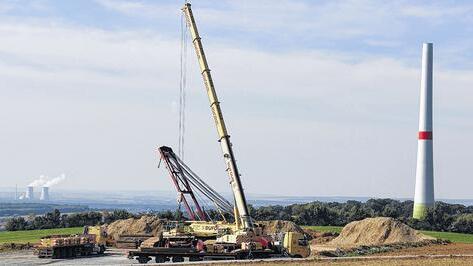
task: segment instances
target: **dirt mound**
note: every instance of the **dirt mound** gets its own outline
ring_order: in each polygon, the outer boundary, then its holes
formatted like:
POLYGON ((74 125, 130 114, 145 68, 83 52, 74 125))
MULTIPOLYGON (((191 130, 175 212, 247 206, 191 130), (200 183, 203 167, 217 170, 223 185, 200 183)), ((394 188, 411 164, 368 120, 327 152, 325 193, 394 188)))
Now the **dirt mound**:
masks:
POLYGON ((111 239, 115 241, 118 240, 120 235, 139 235, 150 234, 154 236, 158 235, 162 231, 163 227, 163 221, 155 216, 149 216, 145 215, 138 219, 134 218, 131 218, 123 220, 118 220, 108 225, 107 229, 107 233, 111 239))
POLYGON ((304 232, 308 238, 311 242, 311 244, 324 244, 329 242, 336 238, 339 234, 335 232, 322 232, 306 228, 305 227, 304 232))
POLYGON ((345 226, 339 236, 330 242, 329 245, 342 246, 369 246, 402 243, 415 243, 435 240, 435 238, 420 233, 408 226, 392 218, 382 217, 376 218, 367 218, 363 220, 351 222, 345 226))
POLYGON ((303 229, 299 226, 293 222, 289 221, 279 220, 272 220, 270 221, 258 221, 257 223, 263 227, 263 232, 266 234, 271 235, 275 235, 279 233, 290 232, 295 232, 304 233, 303 229))

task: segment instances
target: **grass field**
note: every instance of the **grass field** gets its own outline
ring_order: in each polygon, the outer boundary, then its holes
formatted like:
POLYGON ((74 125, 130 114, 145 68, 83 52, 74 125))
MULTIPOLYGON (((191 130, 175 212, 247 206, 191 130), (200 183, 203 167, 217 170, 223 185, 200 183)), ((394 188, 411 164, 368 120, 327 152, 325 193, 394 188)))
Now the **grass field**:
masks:
POLYGON ((310 229, 315 231, 324 232, 333 232, 340 233, 343 227, 337 226, 301 226, 304 228, 310 229))
MULTIPOLYGON (((423 233, 430 236, 437 238, 448 240, 455 243, 469 243, 473 244, 473 234, 469 234, 455 233, 447 232, 427 231, 420 231, 423 233)), ((316 231, 327 232, 335 232, 340 233, 343 227, 335 226, 303 226, 303 228, 306 228, 311 229, 316 231)))
POLYGON ((56 234, 75 234, 83 232, 83 227, 74 227, 72 228, 46 229, 42 230, 38 230, 16 231, 4 231, 0 232, 0 244, 5 243, 35 243, 39 242, 40 238, 47 235, 56 234))

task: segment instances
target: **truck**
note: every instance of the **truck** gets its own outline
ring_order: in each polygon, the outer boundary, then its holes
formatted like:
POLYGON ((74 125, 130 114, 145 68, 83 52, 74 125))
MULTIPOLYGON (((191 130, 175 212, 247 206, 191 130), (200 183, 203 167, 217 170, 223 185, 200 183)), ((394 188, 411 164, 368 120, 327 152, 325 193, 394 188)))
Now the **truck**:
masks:
POLYGON ((141 246, 138 250, 129 251, 128 256, 131 259, 135 259, 140 263, 147 263, 154 257, 156 263, 193 261, 214 260, 231 260, 254 259, 279 258, 287 257, 298 258, 304 258, 310 256, 310 251, 307 239, 302 233, 294 232, 285 232, 282 242, 246 242, 242 243, 240 247, 231 243, 219 243, 214 240, 210 240, 202 241, 197 238, 193 238, 193 241, 189 242, 188 238, 182 239, 182 236, 174 238, 172 242, 166 242, 162 239, 156 243, 156 246, 152 247, 141 246))
MULTIPOLYGON (((214 84, 197 27, 190 3, 186 3, 182 9, 196 53, 207 94, 209 99, 211 111, 217 130, 219 143, 222 151, 227 173, 230 179, 234 203, 233 209, 235 222, 219 224, 213 221, 207 221, 198 204, 195 204, 198 213, 194 213, 186 200, 184 204, 191 218, 202 219, 198 221, 189 221, 181 223, 177 222, 176 226, 165 231, 151 241, 144 242, 137 250, 129 251, 128 258, 137 260, 141 263, 146 263, 154 257, 157 263, 172 262, 183 262, 186 258, 190 261, 211 260, 230 260, 283 257, 295 257, 302 258, 310 256, 310 249, 308 241, 303 233, 295 232, 284 232, 279 235, 266 235, 261 226, 254 222, 250 215, 247 203, 229 134, 226 126, 214 84)), ((176 156, 169 147, 161 147, 159 152, 169 158, 174 158, 171 163, 165 158, 167 167, 180 195, 191 194, 191 201, 197 203, 189 184, 200 180, 196 178, 189 180, 182 180, 185 176, 182 172, 192 173, 191 169, 187 170, 181 159, 176 156), (182 183, 182 187, 177 184, 180 179, 182 183)))
POLYGON ((41 238, 40 243, 35 249, 35 253, 40 258, 46 258, 59 259, 80 257, 103 254, 106 248, 106 235, 105 228, 101 226, 85 226, 82 234, 70 235, 49 235, 41 238))

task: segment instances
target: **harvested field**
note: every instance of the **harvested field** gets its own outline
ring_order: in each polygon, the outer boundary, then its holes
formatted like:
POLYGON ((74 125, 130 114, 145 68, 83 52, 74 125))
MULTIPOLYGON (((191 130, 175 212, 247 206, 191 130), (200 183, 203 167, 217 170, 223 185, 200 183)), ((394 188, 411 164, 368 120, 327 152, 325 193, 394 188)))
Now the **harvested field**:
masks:
POLYGON ((221 262, 217 264, 211 263, 197 264, 200 266, 231 265, 237 265, 241 266, 252 265, 286 265, 321 266, 319 265, 341 266, 345 265, 350 266, 372 266, 376 265, 399 266, 406 266, 429 265, 437 266, 452 265, 457 265, 464 266, 473 264, 473 257, 461 258, 447 258, 443 257, 439 258, 410 257, 404 258, 396 258, 388 257, 390 258, 366 259, 355 259, 333 260, 320 260, 316 259, 312 260, 300 260, 294 261, 290 260, 280 261, 263 261, 241 262, 221 262))
POLYGON ((369 218, 359 221, 355 221, 348 224, 343 228, 339 236, 330 242, 329 245, 340 247, 369 246, 403 243, 416 243, 436 240, 433 237, 427 236, 392 218, 382 217, 377 218, 369 218))
POLYGON ((466 254, 469 255, 473 255, 473 244, 459 243, 452 243, 444 245, 435 245, 427 246, 397 250, 375 255, 378 256, 394 256, 415 255, 462 255, 466 254))

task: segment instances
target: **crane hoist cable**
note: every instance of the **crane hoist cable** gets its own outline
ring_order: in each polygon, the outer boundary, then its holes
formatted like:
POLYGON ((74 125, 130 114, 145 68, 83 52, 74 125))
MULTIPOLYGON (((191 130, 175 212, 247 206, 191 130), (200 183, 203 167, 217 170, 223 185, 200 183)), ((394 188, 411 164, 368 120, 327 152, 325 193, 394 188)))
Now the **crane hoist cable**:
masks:
POLYGON ((233 206, 226 199, 207 184, 194 172, 173 151, 170 147, 163 146, 158 149, 161 155, 161 159, 166 167, 169 173, 171 179, 176 188, 182 204, 185 208, 191 220, 209 220, 210 216, 203 207, 203 205, 209 206, 214 205, 217 212, 223 216, 226 214, 233 215, 233 206))
POLYGON ((179 90, 179 123, 178 146, 178 155, 182 158, 184 158, 184 152, 185 130, 185 122, 186 100, 187 76, 187 67, 188 35, 187 26, 184 15, 182 13, 181 17, 180 28, 181 32, 180 45, 180 67, 179 90))

